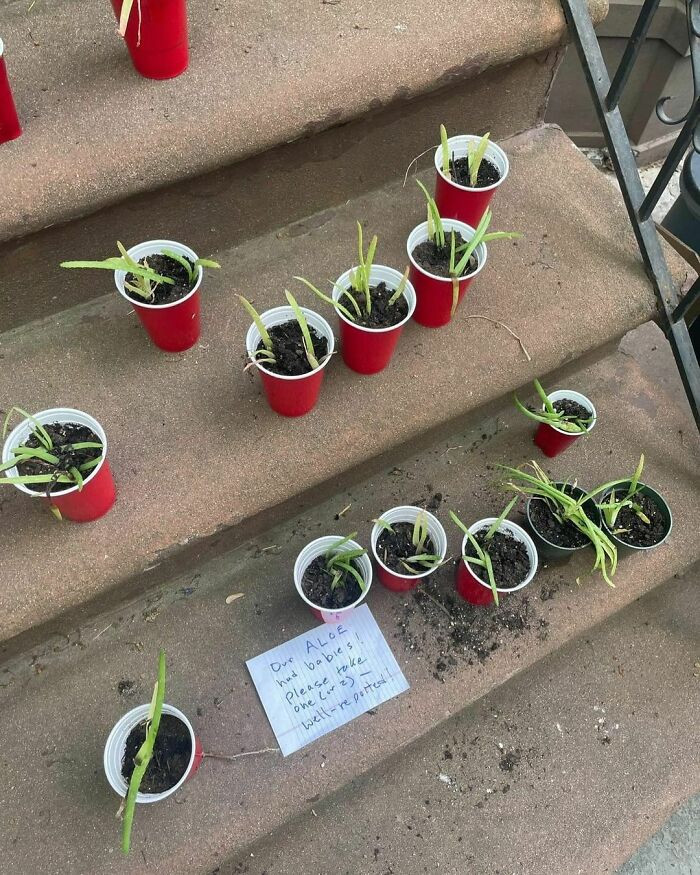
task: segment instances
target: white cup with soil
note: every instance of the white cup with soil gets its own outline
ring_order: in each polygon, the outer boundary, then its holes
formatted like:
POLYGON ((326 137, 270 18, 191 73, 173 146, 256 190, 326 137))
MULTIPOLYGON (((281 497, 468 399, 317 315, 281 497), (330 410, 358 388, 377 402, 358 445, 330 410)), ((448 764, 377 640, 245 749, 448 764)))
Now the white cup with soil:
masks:
MULTIPOLYGON (((498 518, 491 517, 482 519, 469 526, 469 531, 476 540, 482 551, 487 551, 492 565, 496 589, 499 597, 521 590, 532 581, 538 569, 538 554, 533 540, 522 527, 506 519, 502 520, 491 538, 487 540, 489 531, 498 518)), ((458 594, 467 601, 476 605, 491 605, 494 601, 494 593, 483 566, 469 563, 461 557, 457 567, 456 586, 458 594)), ((462 544, 462 557, 479 558, 468 536, 465 534, 462 544)))
POLYGON ((573 390, 562 389, 548 393, 547 397, 556 411, 565 415, 582 420, 589 419, 584 431, 570 432, 547 423, 540 423, 534 438, 534 442, 546 456, 551 457, 557 456, 584 434, 589 434, 595 426, 597 419, 597 412, 591 400, 581 393, 573 390))
POLYGON ((378 577, 383 586, 395 592, 404 592, 412 589, 431 574, 444 562, 447 552, 447 536, 441 523, 432 513, 415 506, 399 506, 382 513, 374 525, 371 536, 372 551, 378 568, 378 577), (416 520, 419 524, 417 531, 416 520))
POLYGON ((326 623, 334 623, 342 621, 357 607, 365 601, 372 583, 372 565, 364 549, 352 537, 336 536, 320 537, 306 545, 297 557, 294 567, 294 582, 300 598, 304 601, 316 618, 326 623))
MULTIPOLYGON (((164 704, 153 755, 136 796, 137 803, 147 804, 162 801, 177 791, 187 779, 194 775, 202 759, 202 748, 187 717, 172 705, 164 704)), ((134 766, 134 758, 145 738, 147 721, 150 705, 145 704, 132 709, 116 723, 109 735, 104 749, 103 760, 104 770, 108 781, 113 790, 122 797, 126 796, 134 766)))

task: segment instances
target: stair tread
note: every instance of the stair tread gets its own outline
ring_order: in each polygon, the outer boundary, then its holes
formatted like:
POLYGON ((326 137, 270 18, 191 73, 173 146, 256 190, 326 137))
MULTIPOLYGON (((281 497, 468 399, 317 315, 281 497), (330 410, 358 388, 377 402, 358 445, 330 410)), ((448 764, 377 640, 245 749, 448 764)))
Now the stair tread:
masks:
MULTIPOLYGON (((657 811, 672 804, 696 773, 678 753, 674 732, 687 734, 694 657, 686 658, 694 637, 684 624, 698 618, 689 601, 677 597, 673 577, 688 571, 697 555, 696 517, 700 508, 696 460, 700 442, 688 414, 673 404, 631 356, 619 352, 573 374, 573 382, 596 401, 600 417, 594 436, 547 464, 554 477, 585 476, 591 485, 632 467, 641 448, 647 453, 646 478, 663 492, 674 511, 674 531, 667 545, 621 562, 614 590, 587 574, 593 557, 587 551, 564 566, 543 567, 531 586, 503 601, 503 610, 524 618, 523 629, 479 609, 460 631, 485 625, 486 659, 452 645, 450 620, 441 610, 373 584, 367 601, 409 682, 411 690, 285 759, 275 753, 228 762, 208 760, 171 803, 141 807, 137 812, 132 859, 121 865, 125 872, 141 872, 144 858, 153 873, 208 872, 270 833, 358 777, 378 767, 378 787, 383 785, 387 757, 414 755, 404 747, 470 706, 492 727, 466 762, 468 774, 488 765, 499 777, 497 742, 528 745, 533 734, 571 753, 565 777, 557 759, 534 761, 545 773, 532 797, 534 813, 546 817, 581 801, 575 795, 543 810, 544 803, 587 776, 605 788, 569 839, 582 854, 602 829, 605 837, 623 829, 621 793, 634 815, 652 799, 657 811), (659 594, 650 629, 627 610, 602 639, 594 627, 656 588, 659 594), (541 660, 536 682, 506 688, 493 699, 482 697, 541 660), (594 705, 605 706, 612 744, 598 741, 594 705), (659 756, 636 756, 644 729, 655 733, 659 756), (569 648, 556 658, 556 674, 546 658, 575 638, 591 640, 571 658, 569 648), (505 730, 500 720, 515 716, 520 735, 505 730), (658 697, 672 697, 673 709, 657 707, 658 697), (490 718, 490 701, 497 702, 498 724, 490 718), (619 769, 635 770, 622 782, 619 769), (587 758, 592 746, 601 759, 587 758), (594 818, 602 804, 608 815, 594 818)), ((275 746, 274 738, 245 667, 244 661, 317 625, 292 589, 291 568, 298 551, 317 535, 355 530, 366 545, 374 516, 390 506, 444 493, 437 514, 446 524, 453 556, 458 538, 446 512, 455 508, 466 522, 499 510, 504 498, 492 485, 494 463, 517 464, 530 454, 532 429, 510 408, 448 438, 358 485, 190 573, 174 577, 167 587, 56 636, 1 666, 0 735, 3 739, 4 780, 0 786, 9 865, 17 872, 96 874, 113 871, 118 851, 117 800, 101 774, 101 749, 112 725, 125 711, 150 698, 157 650, 163 645, 168 655, 168 700, 188 714, 207 752, 229 754, 275 746), (350 503, 350 508, 338 522, 333 515, 350 503), (228 595, 242 592, 244 596, 227 605, 228 595)), ((640 820, 609 844, 621 852, 654 822, 640 820)), ((509 782, 517 802, 530 790, 525 761, 509 782)), ((436 572, 436 595, 453 592, 452 564, 436 572)), ((487 801, 464 828, 471 830, 493 817, 495 806, 487 801)), ((402 780, 394 786, 388 813, 394 818, 397 792, 406 805, 414 797, 402 780)), ((550 829, 540 838, 549 855, 560 842, 561 830, 550 829)), ((463 784, 454 759, 438 769, 463 784)), ((485 853, 508 853, 502 843, 492 841, 485 853)), ((435 793, 455 793, 434 775, 435 793)), ((479 802, 489 785, 476 784, 479 802)), ((521 830, 512 830, 508 841, 520 841, 521 830)), ((564 871, 561 866, 542 867, 542 871, 564 871)))
MULTIPOLYGON (((204 277, 202 341, 184 356, 165 355, 153 347, 117 293, 0 336, 0 351, 6 365, 0 378, 0 396, 35 410, 59 405, 84 409, 98 418, 107 432, 119 499, 110 513, 96 524, 58 526, 42 506, 9 486, 3 487, 0 544, 5 578, 14 582, 0 593, 0 641, 11 637, 147 574, 156 576, 187 551, 212 548, 222 531, 277 514, 310 496, 337 491, 337 479, 402 446, 404 450, 428 432, 623 335, 655 313, 654 295, 644 274, 618 194, 559 129, 546 126, 505 142, 513 165, 508 185, 498 196, 495 227, 524 230, 524 239, 493 243, 486 267, 473 283, 452 326, 435 332, 409 323, 391 366, 381 375, 362 379, 336 360, 328 365, 320 402, 311 415, 289 422, 268 409, 256 375, 243 373, 245 336, 249 322, 233 296, 243 292, 261 310, 280 303, 294 273, 319 282, 341 275, 354 255, 355 218, 367 218, 367 228, 380 234, 377 262, 404 267, 406 236, 423 215, 416 186, 394 185, 218 255, 223 269, 204 277), (523 340, 533 360, 527 363, 517 343, 503 329, 468 314, 482 314, 507 323, 523 340)), ((70 272, 56 269, 57 292, 70 281, 70 272)), ((94 282, 109 290, 112 276, 99 271, 94 282)), ((311 295, 302 290, 298 299, 314 306, 311 295)), ((99 253, 81 252, 66 256, 90 257, 99 253)))
MULTIPOLYGON (((0 242, 85 214, 134 194, 190 177, 341 123, 394 102, 401 101, 522 56, 534 54, 562 42, 566 29, 558 0, 496 0, 488 4, 489 15, 475 14, 474 4, 461 4, 451 11, 449 28, 425 6, 395 2, 379 5, 368 2, 322 4, 319 0, 284 5, 274 0, 237 5, 229 1, 189 4, 191 67, 183 77, 166 82, 145 81, 133 71, 125 48, 119 40, 110 3, 73 0, 55 3, 39 1, 28 10, 24 1, 0 5, 0 25, 15 95, 25 130, 21 138, 2 147, 0 242)), ((606 0, 590 0, 591 12, 597 21, 607 12, 606 0)))

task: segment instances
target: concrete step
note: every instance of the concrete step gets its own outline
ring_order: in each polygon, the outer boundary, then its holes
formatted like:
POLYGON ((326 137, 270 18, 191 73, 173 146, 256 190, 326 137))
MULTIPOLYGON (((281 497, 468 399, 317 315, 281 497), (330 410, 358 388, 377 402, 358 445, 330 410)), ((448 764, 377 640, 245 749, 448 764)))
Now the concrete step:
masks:
MULTIPOLYGON (((629 352, 636 344, 570 376, 600 407, 595 434, 549 464, 553 476, 579 476, 592 484, 633 466, 641 449, 648 455, 648 478, 667 496, 676 517, 672 539, 659 550, 621 562, 614 590, 588 574, 591 555, 581 555, 568 565, 544 567, 529 589, 504 601, 499 611, 474 609, 453 603, 453 567, 444 566, 427 589, 402 596, 373 585, 368 602, 410 684, 410 691, 286 759, 275 753, 229 762, 206 760, 198 776, 169 802, 138 811, 132 858, 119 864, 116 800, 101 773, 101 752, 107 732, 122 713, 150 696, 155 655, 162 644, 169 655, 169 700, 189 715, 208 752, 229 755, 275 745, 244 661, 316 625, 294 593, 290 572, 297 552, 314 536, 358 530, 365 544, 377 512, 399 503, 429 501, 446 524, 452 507, 468 521, 501 508, 504 498, 492 485, 495 463, 520 463, 531 453, 531 429, 508 409, 433 444, 257 538, 169 579, 166 586, 76 628, 63 623, 59 634, 4 662, 0 671, 0 719, 4 861, 13 872, 92 874, 112 872, 196 873, 261 871, 250 856, 251 844, 284 827, 262 854, 274 855, 283 835, 304 836, 302 820, 328 796, 346 786, 341 802, 358 798, 346 788, 351 780, 383 787, 385 812, 369 833, 361 817, 350 821, 336 845, 369 855, 336 869, 337 853, 323 865, 298 865, 296 872, 387 872, 396 853, 394 872, 423 872, 402 853, 420 853, 420 840, 407 834, 436 835, 416 814, 428 798, 445 819, 460 811, 465 832, 452 833, 447 819, 444 855, 466 842, 467 853, 494 865, 475 872, 514 871, 497 863, 514 843, 514 859, 530 860, 540 849, 545 860, 585 860, 608 844, 610 854, 629 852, 698 779, 693 760, 686 755, 695 684, 689 622, 698 616, 686 587, 672 582, 675 575, 697 573, 697 436, 687 412, 677 408, 629 352), (406 751, 406 745, 434 731, 447 733, 452 760, 422 759, 437 737, 406 751), (585 641, 488 699, 495 689, 576 639, 585 641), (514 773, 500 772, 498 741, 524 755, 514 773), (654 608, 624 610, 655 588, 654 608), (509 825, 506 842, 496 841, 501 811, 509 825), (618 612, 624 611, 603 635, 594 628, 618 612), (423 795, 422 769, 429 769, 431 794, 423 795), (576 788, 589 787, 587 816, 576 788), (419 773, 402 772, 397 757, 414 764, 419 773), (655 748, 642 748, 645 731, 655 748), (398 776, 390 793, 386 775, 398 776), (514 803, 502 792, 510 783, 514 803), (228 595, 244 593, 228 605, 228 595)), ((523 872, 575 872, 579 869, 541 866, 523 872)), ((605 872, 599 863, 582 871, 605 872)), ((67 563, 76 550, 62 550, 67 563)))
MULTIPOLYGON (((335 3, 307 0, 288 8, 274 0, 246 5, 220 0, 190 4, 192 57, 190 70, 175 81, 156 83, 138 77, 117 35, 109 2, 37 0, 30 8, 21 0, 0 5, 0 24, 25 133, 19 140, 3 146, 0 172, 0 330, 60 311, 71 305, 95 297, 95 283, 77 276, 62 296, 56 293, 55 265, 70 252, 111 252, 116 239, 184 239, 201 253, 224 249, 401 177, 411 159, 435 142, 441 120, 452 130, 490 130, 496 139, 530 127, 541 121, 565 26, 558 0, 496 0, 488 4, 466 3, 451 12, 449 28, 429 8, 392 1, 379 7, 368 2, 335 3)), ((593 16, 600 20, 608 9, 605 0, 589 0, 593 16)))
MULTIPOLYGON (((697 574, 668 583, 475 703, 328 798, 306 805, 302 814, 219 866, 216 875, 291 875, 320 872, 333 875, 440 872, 448 875, 508 873, 574 875, 612 873, 665 819, 675 807, 700 789, 700 766, 688 752, 689 731, 697 721, 697 641, 700 634, 700 578, 697 574)), ((694 872, 697 858, 668 853, 662 858, 668 862, 657 869, 651 854, 639 868, 626 867, 622 872, 643 875, 694 872)))
MULTIPOLYGON (((337 360, 328 366, 321 401, 313 413, 296 422, 282 419, 268 409, 255 375, 243 372, 247 317, 234 300, 235 291, 250 296, 261 311, 279 302, 294 273, 321 281, 339 276, 353 260, 356 217, 382 236, 377 259, 401 267, 406 263, 405 240, 411 228, 423 218, 421 199, 414 186, 394 185, 217 255, 223 267, 205 278, 202 342, 177 358, 154 349, 115 291, 96 302, 0 336, 0 352, 6 365, 0 378, 0 396, 36 410, 57 405, 85 408, 100 420, 108 434, 119 497, 113 511, 95 524, 60 526, 39 505, 13 489, 3 486, 0 543, 4 574, 14 585, 0 592, 0 639, 7 642, 18 636, 39 635, 154 585, 265 528, 270 524, 415 451, 516 388, 585 356, 600 355, 627 331, 652 317, 656 306, 618 195, 557 128, 540 128, 506 142, 512 165, 508 194, 500 198, 498 227, 525 231, 524 239, 493 245, 489 260, 452 325, 437 332, 409 324, 391 368, 373 378, 360 378, 337 360), (521 337, 532 359, 527 361, 517 342, 496 325, 470 315, 501 320, 521 337)), ((58 291, 71 283, 73 272, 57 270, 58 291)), ((94 280, 108 291, 112 277, 100 273, 94 280)))

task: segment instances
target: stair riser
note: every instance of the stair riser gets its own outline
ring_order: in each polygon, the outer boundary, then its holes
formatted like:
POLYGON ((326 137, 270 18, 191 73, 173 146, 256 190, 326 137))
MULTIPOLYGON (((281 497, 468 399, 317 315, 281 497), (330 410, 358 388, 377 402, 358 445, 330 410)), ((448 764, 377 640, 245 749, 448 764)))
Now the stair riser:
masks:
MULTIPOLYGON (((52 314, 104 294, 110 287, 105 274, 75 271, 68 285, 58 268, 60 261, 71 258, 99 258, 114 253, 117 238, 128 246, 154 237, 181 240, 203 255, 225 249, 270 230, 297 221, 403 176, 409 161, 438 138, 439 123, 444 122, 450 132, 490 130, 496 140, 540 122, 558 54, 555 50, 499 68, 491 68, 475 79, 461 80, 414 100, 398 92, 391 104, 362 119, 319 132, 310 124, 307 137, 205 175, 131 199, 78 220, 0 244, 0 332, 52 314)), ((420 166, 430 166, 431 155, 425 155, 420 166)))

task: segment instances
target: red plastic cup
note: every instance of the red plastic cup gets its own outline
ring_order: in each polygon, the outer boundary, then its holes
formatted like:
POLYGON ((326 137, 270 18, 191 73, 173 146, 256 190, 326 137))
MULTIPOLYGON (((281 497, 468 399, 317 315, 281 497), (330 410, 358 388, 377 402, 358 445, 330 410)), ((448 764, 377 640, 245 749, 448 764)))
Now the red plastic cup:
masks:
MULTIPOLYGON (((440 327, 449 323, 453 315, 453 280, 430 274, 417 264, 413 257, 413 248, 428 239, 427 221, 413 229, 407 240, 407 250, 410 261, 410 269, 409 278, 414 288, 416 296, 416 306, 413 317, 416 322, 427 327, 440 327)), ((487 246, 481 242, 475 251, 478 262, 476 270, 468 276, 459 280, 458 300, 457 305, 461 301, 474 278, 483 268, 487 259, 487 246)), ((456 220, 446 219, 442 221, 447 236, 451 230, 459 231, 465 240, 470 240, 475 232, 473 227, 456 220)))
POLYGON ((13 97, 7 72, 4 56, 4 43, 0 38, 0 144, 18 138, 22 132, 13 97))
MULTIPOLYGON (((436 568, 426 570, 419 574, 413 575, 396 573, 383 563, 378 554, 377 549, 378 541, 384 529, 376 522, 371 533, 371 547, 377 567, 379 581, 385 587, 395 592, 404 592, 414 589, 425 578, 435 572, 436 568)), ((417 507, 411 506, 398 506, 382 514, 380 519, 390 524, 405 522, 413 525, 419 513, 425 513, 428 531, 439 556, 443 562, 447 552, 447 537, 443 526, 434 515, 417 507)))
MULTIPOLYGON (((127 295, 124 285, 126 273, 122 271, 114 271, 115 283, 118 291, 133 308, 155 345, 167 352, 182 352, 192 347, 200 337, 200 298, 199 289, 203 276, 203 271, 200 265, 195 284, 189 294, 174 303, 158 305, 138 302, 127 295)), ((128 254, 137 261, 146 256, 162 252, 167 249, 186 257, 192 262, 196 262, 197 256, 193 250, 177 242, 165 240, 155 240, 142 243, 129 249, 128 254)))
MULTIPOLYGON (((278 414, 289 417, 296 417, 304 415, 312 410, 317 402, 319 396, 325 368, 331 358, 334 348, 334 336, 328 322, 312 310, 300 307, 309 325, 328 340, 328 353, 317 369, 306 374, 295 376, 278 375, 268 370, 255 360, 254 354, 261 340, 261 336, 255 324, 250 325, 246 338, 246 347, 249 358, 254 362, 260 374, 266 396, 270 407, 278 414)), ((292 307, 276 307, 260 314, 264 325, 268 328, 296 319, 292 307)))
MULTIPOLYGON (((125 35, 125 40, 135 68, 143 77, 158 80, 170 79, 180 75, 188 68, 188 32, 186 0, 140 0, 140 17, 139 13, 139 0, 134 0, 125 35)), ((118 21, 120 17, 123 0, 111 0, 118 21)))
POLYGON ((558 400, 569 399, 577 402, 591 411, 593 419, 586 432, 573 434, 556 428, 545 423, 540 423, 535 433, 534 442, 548 458, 555 457, 585 434, 590 433, 596 423, 597 414, 594 405, 586 396, 572 390, 557 390, 548 394, 549 400, 553 402, 558 400))
MULTIPOLYGON (((479 224, 495 193, 505 180, 509 171, 509 161, 504 151, 497 144, 489 142, 485 156, 489 160, 497 167, 501 174, 499 181, 487 187, 475 188, 459 185, 444 175, 442 171, 442 146, 437 147, 434 158, 436 171, 435 200, 441 217, 457 219, 475 227, 479 224)), ((463 135, 448 138, 450 157, 454 153, 456 158, 467 157, 467 143, 478 144, 482 138, 474 135, 463 135)))
MULTIPOLYGON (((411 283, 407 281, 403 295, 408 304, 408 313, 402 321, 393 326, 385 328, 369 328, 354 324, 339 312, 341 344, 341 354, 346 365, 357 373, 368 375, 380 372, 389 364, 404 327, 414 312, 416 305, 416 294, 411 283)), ((397 289, 403 275, 398 271, 385 266, 373 265, 370 272, 370 285, 377 285, 384 281, 388 288, 397 289)), ((344 289, 351 287, 351 277, 356 267, 342 275, 335 284, 332 295, 334 301, 340 301, 344 289)), ((343 304, 350 309, 347 299, 343 304)))
MULTIPOLYGON (((116 498, 116 491, 107 457, 107 439, 104 430, 97 420, 82 411, 68 408, 55 408, 42 411, 34 415, 33 419, 43 425, 57 422, 84 425, 92 429, 103 445, 103 452, 100 462, 85 479, 82 488, 75 486, 65 489, 52 491, 50 499, 46 499, 44 493, 33 491, 21 484, 14 484, 17 489, 34 498, 41 499, 59 510, 63 518, 78 522, 88 522, 96 520, 105 515, 113 505, 116 498)), ((3 447, 2 460, 4 464, 12 458, 12 450, 25 442, 33 430, 33 423, 27 419, 18 425, 8 436, 3 447)), ((18 476, 14 467, 6 472, 6 477, 18 476)))
MULTIPOLYGON (((473 572, 463 557, 457 565, 456 576, 456 589, 461 598, 475 605, 482 606, 494 604, 493 592, 489 583, 483 580, 473 572)), ((508 520, 503 520, 499 530, 509 532, 526 546, 531 566, 529 574, 518 586, 510 588, 497 588, 499 595, 499 604, 504 595, 520 590, 529 584, 535 576, 538 566, 538 556, 536 547, 532 539, 522 527, 508 520)), ((493 517, 480 520, 469 527, 469 531, 473 534, 489 527, 497 519, 493 517)), ((470 546, 468 538, 465 534, 462 543, 462 556, 464 556, 470 546)))
MULTIPOLYGON (((355 560, 365 583, 365 588, 355 602, 343 608, 333 610, 320 608, 307 598, 303 590, 302 582, 306 569, 315 558, 324 554, 337 543, 342 540, 343 536, 334 535, 321 537, 312 541, 304 547, 297 557, 294 567, 294 580, 297 593, 313 614, 319 621, 330 624, 341 622, 347 618, 355 608, 362 604, 367 597, 373 578, 372 566, 366 553, 355 560)), ((360 549, 360 545, 352 540, 348 540, 339 548, 343 552, 360 549)))

